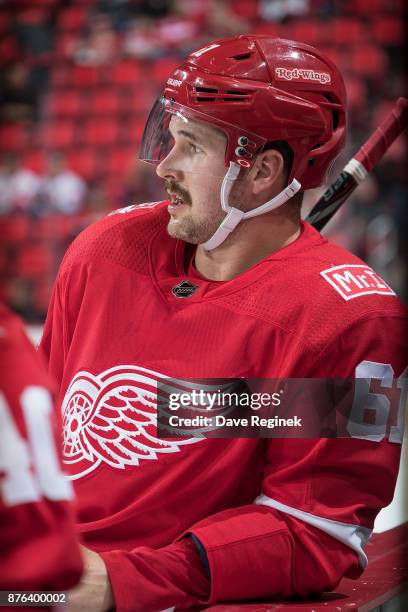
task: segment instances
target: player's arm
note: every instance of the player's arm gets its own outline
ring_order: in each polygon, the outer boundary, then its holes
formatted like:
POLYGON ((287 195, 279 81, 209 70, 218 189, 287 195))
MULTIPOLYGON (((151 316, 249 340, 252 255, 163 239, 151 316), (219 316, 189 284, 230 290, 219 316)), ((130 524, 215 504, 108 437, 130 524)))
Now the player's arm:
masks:
MULTIPOLYGON (((174 606, 185 607, 195 602, 242 601, 261 598, 278 599, 293 597, 305 597, 334 589, 343 576, 356 577, 363 571, 365 563, 364 545, 371 532, 377 512, 391 501, 398 471, 401 443, 401 430, 397 432, 398 406, 396 411, 388 411, 391 421, 385 426, 383 438, 376 440, 364 439, 355 431, 356 437, 344 439, 298 440, 272 440, 269 446, 268 465, 260 494, 254 504, 225 510, 209 517, 192 526, 189 531, 201 545, 209 568, 210 580, 206 585, 206 568, 198 548, 194 549, 192 539, 183 539, 157 551, 143 546, 129 552, 113 551, 102 554, 110 579, 118 611, 158 609, 174 606)), ((360 363, 384 364, 385 368, 369 365, 371 372, 364 371, 363 376, 385 384, 381 376, 393 370, 392 383, 403 392, 406 349, 403 345, 405 322, 396 318, 374 316, 363 323, 358 322, 326 348, 315 360, 310 376, 345 377, 354 376, 360 363)))
POLYGON ((20 321, 0 303, 0 351, 1 357, 0 380, 0 526, 1 549, 0 570, 0 590, 67 590, 78 582, 82 569, 82 562, 75 532, 72 487, 61 470, 59 454, 59 424, 54 410, 51 385, 35 350, 26 336, 20 321))

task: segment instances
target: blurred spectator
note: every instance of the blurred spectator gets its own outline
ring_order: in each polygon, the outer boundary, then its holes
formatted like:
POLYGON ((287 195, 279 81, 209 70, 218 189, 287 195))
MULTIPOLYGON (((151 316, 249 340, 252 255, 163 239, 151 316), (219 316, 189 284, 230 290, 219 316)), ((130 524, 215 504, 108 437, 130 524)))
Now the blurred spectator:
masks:
POLYGON ((310 10, 310 0, 261 0, 259 8, 259 13, 261 18, 267 21, 282 21, 288 17, 300 16, 304 16, 308 14, 310 10))
POLYGON ((174 12, 179 15, 183 15, 192 18, 201 23, 204 24, 207 18, 209 12, 212 8, 213 0, 174 0, 174 12))
POLYGON ((81 210, 87 191, 87 187, 85 181, 78 175, 67 167, 65 158, 62 153, 54 152, 48 157, 47 171, 46 176, 42 179, 37 199, 36 211, 39 215, 56 212, 69 215, 77 213, 81 210))
POLYGON ((155 19, 159 19, 167 16, 173 12, 174 6, 174 0, 134 0, 130 2, 130 7, 133 14, 136 15, 147 16, 155 19))
POLYGON ((200 31, 197 23, 193 19, 183 16, 175 16, 163 18, 157 25, 157 30, 159 38, 168 50, 174 49, 178 53, 182 53, 190 47, 196 47, 200 39, 200 31))
POLYGON ((39 95, 43 95, 46 91, 48 86, 48 75, 52 57, 54 39, 53 24, 53 10, 39 6, 30 6, 30 2, 26 4, 15 18, 13 29, 20 47, 21 47, 31 68, 31 77, 33 85, 39 95))
POLYGON ((89 30, 83 39, 79 41, 73 53, 73 58, 76 63, 81 65, 98 66, 109 64, 113 62, 117 55, 118 47, 117 35, 112 26, 109 15, 101 14, 97 14, 91 20, 89 26, 89 30))
POLYGON ((131 21, 123 38, 123 53, 128 56, 144 59, 153 59, 159 57, 163 52, 164 48, 160 39, 157 33, 157 25, 150 17, 142 17, 131 21))
MULTIPOLYGON (((6 287, 5 295, 7 302, 12 308, 17 313, 27 322, 35 321, 35 308, 33 302, 34 295, 33 288, 33 281, 29 279, 16 277, 9 281, 6 287)), ((43 313, 44 318, 46 313, 43 313)))
POLYGON ((41 182, 39 176, 27 168, 22 167, 21 159, 18 154, 9 152, 5 154, 2 161, 2 165, 0 169, 0 215, 4 215, 29 211, 37 195, 41 182))
POLYGON ((96 183, 90 187, 86 200, 86 206, 87 212, 94 221, 104 216, 110 212, 109 204, 106 192, 103 185, 96 183))
POLYGON ((30 121, 35 119, 37 115, 38 97, 30 79, 28 67, 22 63, 15 63, 6 72, 0 90, 0 116, 2 121, 30 121))
POLYGON ((215 36, 219 37, 232 36, 245 33, 250 30, 249 23, 244 19, 236 14, 233 9, 233 2, 229 0, 211 0, 207 21, 208 36, 215 36))

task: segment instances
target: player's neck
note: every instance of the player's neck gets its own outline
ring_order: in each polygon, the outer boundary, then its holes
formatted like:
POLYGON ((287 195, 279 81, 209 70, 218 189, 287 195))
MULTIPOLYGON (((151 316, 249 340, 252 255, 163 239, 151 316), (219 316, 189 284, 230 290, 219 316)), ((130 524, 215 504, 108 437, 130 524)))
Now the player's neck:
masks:
POLYGON ((297 239, 300 233, 300 226, 298 221, 282 217, 275 217, 269 220, 265 216, 249 220, 238 226, 222 245, 210 251, 206 251, 201 245, 198 246, 195 257, 195 267, 202 276, 211 280, 222 281, 230 280, 241 274, 268 256, 297 239))

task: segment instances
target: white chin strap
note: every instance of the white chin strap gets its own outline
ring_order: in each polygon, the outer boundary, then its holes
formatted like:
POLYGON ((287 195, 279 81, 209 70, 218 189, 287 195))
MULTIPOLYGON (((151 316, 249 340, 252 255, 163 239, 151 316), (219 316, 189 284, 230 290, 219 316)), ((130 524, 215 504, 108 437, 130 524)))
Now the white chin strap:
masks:
POLYGON ((261 215, 274 209, 282 205, 296 194, 302 185, 295 179, 283 190, 272 199, 250 211, 244 212, 228 205, 228 201, 231 189, 240 172, 241 167, 236 162, 230 162, 230 166, 223 180, 221 188, 221 208, 228 214, 222 222, 211 238, 201 245, 206 251, 211 250, 221 245, 242 219, 245 219, 261 215))

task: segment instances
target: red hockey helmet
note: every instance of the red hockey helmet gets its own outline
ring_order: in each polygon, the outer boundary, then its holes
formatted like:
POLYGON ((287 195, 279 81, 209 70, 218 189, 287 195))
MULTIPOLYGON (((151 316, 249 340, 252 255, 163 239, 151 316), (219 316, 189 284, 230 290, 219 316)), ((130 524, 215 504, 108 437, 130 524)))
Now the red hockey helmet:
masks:
POLYGON ((168 78, 163 95, 153 108, 145 129, 140 158, 157 163, 167 155, 165 129, 160 133, 160 118, 172 113, 207 122, 222 129, 227 136, 226 167, 232 161, 249 168, 257 152, 268 142, 286 140, 294 156, 288 183, 294 178, 301 182, 302 190, 316 187, 325 182, 327 172, 344 145, 346 132, 346 94, 342 77, 336 66, 320 52, 309 45, 288 40, 255 35, 243 35, 234 38, 218 40, 191 54, 168 78))

